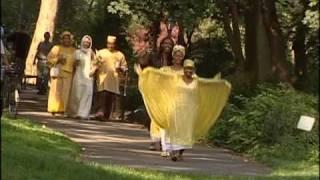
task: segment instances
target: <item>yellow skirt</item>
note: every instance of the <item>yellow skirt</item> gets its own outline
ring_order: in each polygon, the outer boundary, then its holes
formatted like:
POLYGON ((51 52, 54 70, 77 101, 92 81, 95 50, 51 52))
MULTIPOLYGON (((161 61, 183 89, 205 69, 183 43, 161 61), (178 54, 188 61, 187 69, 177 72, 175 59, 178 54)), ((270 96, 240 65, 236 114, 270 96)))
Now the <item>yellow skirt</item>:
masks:
POLYGON ((151 120, 150 129, 150 136, 153 142, 154 141, 160 141, 161 137, 160 130, 160 126, 158 126, 155 122, 151 120))
POLYGON ((62 77, 55 78, 51 78, 49 95, 48 100, 48 112, 55 113, 62 113, 67 111, 66 109, 68 106, 69 97, 70 93, 72 78, 72 73, 70 73, 64 72, 62 77))

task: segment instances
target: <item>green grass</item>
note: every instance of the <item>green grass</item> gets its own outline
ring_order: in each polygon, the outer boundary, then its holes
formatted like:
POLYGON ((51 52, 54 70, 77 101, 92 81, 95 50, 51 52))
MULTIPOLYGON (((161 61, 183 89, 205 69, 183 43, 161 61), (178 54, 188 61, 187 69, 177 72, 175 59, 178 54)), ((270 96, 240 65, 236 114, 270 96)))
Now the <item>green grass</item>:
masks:
MULTIPOLYGON (((267 165, 273 169, 271 176, 282 176, 282 177, 286 176, 307 177, 312 177, 319 180, 319 160, 313 158, 319 155, 313 155, 312 158, 307 158, 306 155, 310 156, 310 152, 306 151, 305 148, 290 144, 293 147, 280 146, 266 148, 266 147, 254 151, 260 151, 250 155, 253 157, 259 162, 263 163, 263 164, 267 165)), ((317 154, 319 152, 313 152, 317 154)), ((318 151, 318 149, 315 150, 318 151)))
MULTIPOLYGON (((1 138, 2 142, 1 149, 1 179, 6 180, 27 180, 31 179, 50 180, 98 180, 137 179, 141 180, 148 179, 165 180, 169 179, 176 180, 203 179, 220 179, 225 180, 230 179, 234 180, 243 179, 317 179, 313 173, 309 174, 309 171, 304 171, 306 174, 293 174, 289 171, 281 169, 275 171, 275 173, 267 177, 249 177, 219 176, 203 176, 188 174, 164 172, 148 170, 135 169, 111 165, 104 165, 81 161, 79 155, 81 151, 80 146, 74 143, 62 134, 20 118, 15 120, 4 118, 1 121, 1 138)), ((301 164, 301 168, 305 168, 305 164, 301 164)), ((299 167, 292 163, 295 168, 299 167)), ((310 171, 315 172, 315 170, 310 171)))

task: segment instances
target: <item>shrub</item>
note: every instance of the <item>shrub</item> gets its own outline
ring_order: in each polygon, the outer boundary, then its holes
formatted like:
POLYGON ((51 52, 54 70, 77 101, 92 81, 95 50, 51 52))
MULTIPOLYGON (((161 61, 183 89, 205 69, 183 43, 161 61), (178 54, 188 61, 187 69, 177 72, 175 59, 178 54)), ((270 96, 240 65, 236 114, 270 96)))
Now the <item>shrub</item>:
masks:
POLYGON ((257 87, 255 95, 251 97, 247 97, 240 94, 232 96, 220 119, 209 134, 208 138, 216 144, 226 146, 236 151, 248 153, 258 157, 260 157, 268 155, 290 159, 301 159, 313 161, 318 161, 319 131, 318 126, 318 105, 316 97, 287 88, 281 85, 276 86, 264 84, 257 87), (309 115, 317 118, 317 120, 311 132, 306 132, 296 128, 297 123, 301 115, 309 115))

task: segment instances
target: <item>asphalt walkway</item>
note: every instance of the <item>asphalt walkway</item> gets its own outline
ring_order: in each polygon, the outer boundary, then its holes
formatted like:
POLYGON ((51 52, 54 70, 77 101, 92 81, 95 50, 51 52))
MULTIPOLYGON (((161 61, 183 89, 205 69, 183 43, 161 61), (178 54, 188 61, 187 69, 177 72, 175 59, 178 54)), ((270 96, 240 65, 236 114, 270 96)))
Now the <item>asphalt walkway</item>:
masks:
POLYGON ((272 171, 267 167, 254 161, 238 155, 228 150, 221 148, 214 148, 203 145, 197 145, 192 149, 185 152, 183 161, 173 162, 171 160, 161 157, 157 151, 152 151, 148 150, 149 142, 149 135, 147 130, 142 125, 138 124, 116 121, 101 122, 90 120, 78 120, 57 116, 53 117, 46 112, 47 106, 47 96, 37 95, 35 90, 29 89, 25 89, 20 96, 21 100, 19 107, 19 115, 25 116, 49 127, 64 133, 74 141, 80 144, 83 148, 83 152, 82 157, 87 160, 107 164, 113 164, 136 168, 140 168, 170 171, 175 171, 193 173, 198 173, 212 175, 264 175, 268 174, 272 171))

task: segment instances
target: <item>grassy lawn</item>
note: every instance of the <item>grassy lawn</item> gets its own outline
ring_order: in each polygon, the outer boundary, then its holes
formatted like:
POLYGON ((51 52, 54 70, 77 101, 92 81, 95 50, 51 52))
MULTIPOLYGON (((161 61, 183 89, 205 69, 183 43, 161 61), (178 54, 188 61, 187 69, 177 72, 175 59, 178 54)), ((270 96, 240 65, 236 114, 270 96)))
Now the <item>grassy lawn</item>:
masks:
POLYGON ((62 179, 71 180, 112 180, 123 179, 127 180, 134 179, 150 179, 163 180, 172 179, 176 180, 189 179, 260 179, 317 179, 318 166, 310 167, 309 164, 293 164, 282 162, 277 162, 278 164, 285 163, 284 165, 280 165, 271 176, 265 177, 243 177, 221 176, 205 176, 177 173, 162 172, 150 170, 141 170, 111 165, 103 165, 86 162, 79 160, 80 147, 67 138, 62 134, 41 126, 23 119, 11 120, 13 119, 2 118, 1 123, 1 138, 2 142, 1 147, 1 179, 6 180, 27 180, 31 179, 50 180, 58 180, 62 179), (287 168, 280 168, 287 165, 287 168))

